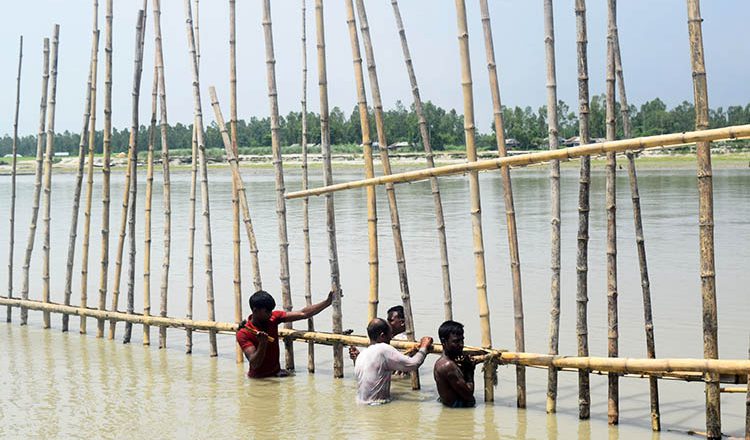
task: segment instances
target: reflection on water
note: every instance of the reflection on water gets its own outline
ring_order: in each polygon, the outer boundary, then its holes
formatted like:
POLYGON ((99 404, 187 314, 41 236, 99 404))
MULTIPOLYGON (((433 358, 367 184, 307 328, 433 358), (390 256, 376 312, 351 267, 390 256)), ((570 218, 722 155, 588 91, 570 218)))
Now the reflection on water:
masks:
MULTIPOLYGON (((514 368, 500 366, 496 402, 465 410, 443 409, 438 403, 431 372, 432 357, 422 371, 423 391, 411 392, 408 382, 393 383, 394 403, 372 409, 354 406, 355 385, 348 362, 344 380, 331 380, 331 348, 317 347, 315 376, 301 371, 294 378, 249 381, 234 360, 234 338, 219 337, 219 358, 207 358, 207 334, 197 332, 193 357, 183 356, 184 332, 169 330, 168 351, 142 347, 138 326, 129 346, 76 334, 59 335, 60 317, 53 315, 53 331, 41 331, 41 314, 31 312, 29 327, 18 327, 16 310, 13 325, 0 324, 0 437, 76 438, 105 437, 277 437, 281 428, 292 436, 376 438, 397 427, 403 437, 550 438, 630 438, 651 436, 647 380, 621 379, 621 426, 609 428, 606 423, 606 376, 592 376, 592 421, 577 421, 577 374, 560 373, 558 415, 545 414, 546 370, 528 369, 528 410, 515 409, 514 368)), ((693 171, 643 170, 639 174, 652 289, 657 352, 660 357, 701 356, 700 285, 698 276, 697 193, 693 171)), ((720 354, 727 358, 746 358, 749 271, 750 207, 747 198, 750 174, 743 170, 715 172, 716 247, 720 354)), ((513 172, 525 302, 527 350, 546 352, 549 314, 549 192, 547 171, 539 169, 513 172)), ((397 186, 417 333, 434 335, 442 317, 442 289, 429 183, 423 182, 397 186)), ((513 347, 511 286, 500 179, 494 173, 481 175, 483 219, 494 346, 513 347)), ((343 289, 344 328, 363 330, 367 305, 367 251, 365 191, 355 190, 335 195, 343 289)), ((480 340, 474 284, 467 181, 459 176, 441 180, 446 216, 456 319, 466 324, 467 344, 480 340)), ((645 356, 641 297, 626 174, 621 174, 618 186, 618 236, 621 355, 633 357, 645 356)), ((233 320, 230 179, 225 169, 210 170, 217 319, 233 320)), ((592 355, 606 355, 605 220, 602 172, 593 178, 591 218, 589 332, 592 355)), ((560 350, 564 354, 575 354, 575 259, 577 219, 577 170, 566 169, 562 179, 562 305, 560 350)), ((244 170, 260 250, 265 289, 278 293, 278 254, 272 173, 267 170, 244 170)), ((703 430, 703 384, 660 381, 663 432, 654 438, 683 437, 688 429, 703 430)), ((173 174, 173 244, 169 315, 184 316, 186 300, 186 244, 189 173, 173 174)), ((52 198, 52 301, 62 301, 68 223, 75 176, 55 174, 52 198)), ((379 188, 381 304, 384 308, 400 300, 385 196, 379 188)), ((314 299, 322 299, 328 284, 323 198, 311 199, 314 299)), ((301 204, 294 200, 288 206, 294 304, 303 304, 301 204)), ((21 255, 25 244, 33 184, 31 176, 19 176, 15 286, 21 286, 21 255)), ((739 435, 744 427, 744 395, 722 395, 724 433, 739 435)), ((93 203, 89 304, 98 281, 100 202, 93 203)), ((39 235, 32 265, 31 298, 40 299, 41 241, 39 235)), ((160 271, 162 216, 154 213, 153 271, 160 271)), ((196 281, 195 318, 205 319, 205 286, 201 275, 196 281)), ((137 251, 136 310, 142 302, 142 250, 137 251)), ((112 193, 116 201, 122 194, 123 175, 113 175, 112 193)), ((324 311, 316 321, 317 329, 330 330, 330 311, 324 311)), ((286 181, 289 190, 300 187, 299 174, 291 169, 286 181)), ((197 234, 196 274, 202 274, 202 248, 197 234)), ((244 292, 252 285, 249 264, 243 266, 244 292)), ((297 363, 302 367, 307 345, 296 344, 297 363)), ((343 171, 336 174, 341 181, 357 178, 357 172, 343 171)), ((153 206, 162 206, 157 175, 153 206)), ((137 221, 139 247, 143 243, 143 220, 137 221)), ((8 191, 0 191, 0 206, 8 206, 8 191)), ((112 208, 112 225, 119 224, 119 209, 112 208)), ((7 249, 7 234, 0 234, 0 249, 7 249)), ((7 271, 0 271, 0 285, 7 285, 7 271)), ((158 276, 153 276, 152 292, 158 292, 158 276)), ((75 276, 74 293, 80 290, 80 277, 75 276)), ((117 247, 114 232, 110 249, 117 247)))

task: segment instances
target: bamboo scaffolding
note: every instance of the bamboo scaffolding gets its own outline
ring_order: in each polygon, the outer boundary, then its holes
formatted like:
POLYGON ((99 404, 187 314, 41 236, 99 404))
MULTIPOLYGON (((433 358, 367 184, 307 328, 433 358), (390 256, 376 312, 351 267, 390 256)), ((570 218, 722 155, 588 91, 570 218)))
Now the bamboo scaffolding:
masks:
MULTIPOLYGON (((29 287, 29 277, 31 258, 33 250, 38 217, 41 191, 43 170, 43 161, 44 147, 46 143, 46 120, 49 76, 50 58, 50 43, 49 38, 44 38, 43 43, 43 63, 39 123, 37 142, 34 193, 32 203, 32 212, 23 266, 23 280, 21 292, 21 298, 25 300, 28 299, 29 287)), ((27 309, 22 307, 20 311, 20 325, 26 325, 28 316, 27 309)))
MULTIPOLYGON (((471 206, 472 228, 475 272, 482 340, 482 347, 487 348, 492 346, 491 330, 486 279, 483 236, 481 218, 480 190, 478 172, 473 170, 469 175, 471 206)), ((468 162, 478 164, 476 150, 475 139, 473 91, 466 13, 465 0, 455 0, 461 65, 461 76, 464 110, 464 126, 467 156, 468 162)), ((486 401, 494 401, 494 369, 485 368, 484 383, 484 396, 486 401)), ((440 168, 422 170, 423 171, 434 172, 440 168)), ((518 405, 525 402, 516 401, 518 405)))
MULTIPOLYGON (((549 353, 553 355, 558 354, 559 346, 560 319, 560 229, 561 225, 560 200, 560 165, 558 160, 552 160, 550 164, 551 235, 551 261, 550 265, 551 273, 551 302, 549 336, 549 353)), ((544 0, 544 15, 547 91, 547 114, 549 149, 553 150, 559 148, 559 134, 557 108, 557 94, 553 7, 553 0, 544 0)), ((550 368, 548 374, 548 383, 546 409, 548 413, 555 413, 557 406, 557 387, 558 383, 557 372, 554 368, 550 368)))
MULTIPOLYGON (((387 175, 392 173, 388 151, 388 144, 385 133, 383 110, 382 100, 369 25, 364 0, 356 0, 356 4, 366 59, 374 110, 380 157, 383 168, 383 174, 387 175)), ((395 189, 392 184, 386 186, 386 194, 389 204, 392 232, 402 300, 405 315, 407 340, 414 341, 415 337, 414 322, 407 271, 405 253, 395 189)), ((410 372, 412 386, 414 390, 420 389, 418 370, 410 372)))
MULTIPOLYGON (((110 166, 112 123, 111 117, 112 109, 112 54, 113 48, 112 43, 113 21, 113 0, 106 0, 105 31, 105 80, 104 103, 103 141, 102 194, 102 230, 100 278, 98 310, 105 310, 108 284, 109 251, 110 205, 110 181, 111 173, 110 166)), ((97 324, 97 338, 103 337, 104 331, 104 321, 100 319, 97 324)))
MULTIPOLYGON (((230 57, 230 124, 232 149, 235 155, 239 155, 237 135, 237 85, 236 62, 236 0, 229 0, 229 35, 230 57)), ((236 185, 233 179, 232 196, 233 224, 233 276, 235 321, 239 324, 242 319, 241 260, 240 215, 238 193, 236 185)), ((241 348, 236 344, 236 362, 242 364, 245 358, 241 348)))
MULTIPOLYGON (((19 55, 17 79, 16 90, 16 97, 14 118, 12 147, 11 152, 12 156, 11 163, 11 199, 9 224, 10 228, 9 235, 8 285, 8 296, 13 297, 13 280, 15 232, 15 215, 16 193, 17 144, 18 142, 18 122, 20 102, 20 94, 23 48, 23 36, 21 35, 19 39, 19 55)), ((6 322, 11 322, 12 318, 12 310, 9 306, 7 309, 6 322)))
MULTIPOLYGON (((357 97, 363 153, 365 177, 370 178, 374 177, 374 170, 372 144, 370 129, 369 113, 367 103, 358 33, 357 32, 353 1, 349 0, 345 2, 354 70, 355 82, 357 89, 357 97)), ((376 190, 373 186, 366 189, 367 205, 368 237, 368 267, 369 277, 368 310, 367 323, 376 318, 379 302, 379 254, 378 243, 376 190)))
MULTIPOLYGON (((215 321, 212 248, 210 210, 207 163, 205 153, 205 146, 203 128, 203 120, 200 96, 198 61, 196 50, 196 41, 192 21, 192 13, 189 0, 185 0, 185 7, 188 43, 192 66, 194 112, 196 125, 195 130, 198 148, 200 165, 202 214, 204 222, 204 249, 206 284, 206 298, 209 321, 215 321)), ((210 356, 217 356, 216 333, 211 331, 209 335, 210 351, 210 356)))
MULTIPOLYGON (((588 300, 588 255, 590 196, 590 156, 582 156, 580 166, 578 205, 578 222, 576 272, 576 318, 577 352, 578 356, 589 356, 588 339, 587 306, 588 300)), ((579 134, 580 144, 586 144, 590 143, 589 124, 589 95, 587 49, 586 0, 576 0, 575 6, 577 37, 578 80, 579 114, 579 134)), ((580 369, 578 381, 579 419, 588 419, 590 415, 590 386, 589 373, 580 369)))
MULTIPOLYGON (((155 63, 153 75, 152 92, 152 103, 151 124, 149 130, 147 157, 146 188, 144 215, 144 246, 143 301, 143 314, 147 316, 151 314, 151 255, 152 233, 152 203, 153 187, 154 147, 156 139, 157 110, 158 104, 158 70, 155 63)), ((146 324, 143 329, 143 345, 150 345, 150 328, 146 324)))
MULTIPOLYGON (((54 25, 51 48, 50 87, 49 98, 47 106, 47 128, 43 190, 43 246, 43 268, 42 277, 43 281, 42 294, 42 302, 50 302, 50 227, 52 172, 52 158, 54 151, 54 135, 57 83, 57 74, 59 39, 59 33, 60 25, 54 25)), ((43 325, 45 329, 50 327, 50 312, 43 312, 43 325)))
MULTIPOLYGON (((73 272, 77 239, 78 223, 83 182, 85 160, 87 153, 88 134, 90 121, 91 109, 93 75, 94 71, 93 65, 96 52, 98 52, 98 34, 95 34, 92 43, 89 68, 89 72, 86 86, 82 128, 80 135, 79 147, 78 162, 71 217, 67 258, 65 283, 64 300, 64 305, 70 305, 72 293, 73 272)), ((62 331, 67 332, 69 328, 69 316, 63 314, 62 319, 62 331)))
MULTIPOLYGON (((635 162, 635 155, 627 152, 629 178, 633 208, 634 226, 639 264, 644 311, 644 324, 646 340, 647 356, 651 358, 656 358, 654 331, 650 286, 641 213, 641 208, 635 162)), ((616 81, 620 98, 620 104, 624 138, 632 138, 632 131, 628 103, 624 81, 624 77, 619 42, 619 34, 616 21, 613 33, 616 81)), ((653 431, 661 431, 660 418, 658 384, 658 378, 653 376, 649 378, 651 422, 653 431)))
MULTIPOLYGON (((320 104, 321 150, 323 159, 324 185, 331 185, 333 181, 331 161, 328 94, 324 20, 323 0, 315 0, 316 31, 318 66, 318 77, 320 104)), ((325 199, 329 262, 330 269, 331 289, 334 293, 332 304, 332 327, 333 333, 342 333, 341 290, 336 235, 334 199, 332 194, 328 194, 325 199)), ((343 377, 343 345, 334 343, 333 350, 333 363, 334 377, 339 378, 343 377)))
MULTIPOLYGON (((710 145, 707 141, 697 143, 697 170, 699 201, 699 229, 701 290, 703 313, 704 358, 718 358, 718 327, 716 297, 714 249, 713 190, 710 145)), ((704 130, 708 128, 709 122, 708 115, 709 111, 707 85, 702 33, 702 23, 699 0, 687 0, 690 53, 694 90, 696 130, 704 130)), ((721 437, 721 423, 720 396, 718 378, 710 374, 706 382, 706 429, 708 438, 717 439, 721 437)))
MULTIPOLYGON (((428 167, 432 168, 435 166, 427 122, 424 111, 406 35, 397 0, 391 0, 393 10, 401 43, 405 63, 410 82, 414 103, 415 110, 419 123, 420 134, 428 167)), ((430 181, 431 189, 435 211, 436 226, 440 252, 443 287, 444 316, 446 320, 452 320, 453 316, 452 309, 452 297, 447 242, 443 209, 438 180, 433 177, 430 181)))

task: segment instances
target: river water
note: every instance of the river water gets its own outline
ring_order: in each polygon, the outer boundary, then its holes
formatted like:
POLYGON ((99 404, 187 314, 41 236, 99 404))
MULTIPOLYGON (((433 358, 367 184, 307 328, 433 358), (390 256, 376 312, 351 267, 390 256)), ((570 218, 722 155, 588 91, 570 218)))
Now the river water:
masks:
MULTIPOLYGON (((71 334, 60 334, 60 315, 53 315, 53 330, 41 330, 41 313, 31 311, 29 326, 19 327, 16 309, 13 324, 0 324, 0 437, 85 438, 95 437, 214 438, 262 437, 375 438, 395 430, 405 437, 547 438, 633 438, 650 436, 648 380, 621 378, 621 422, 618 428, 606 424, 606 377, 592 376, 592 420, 577 421, 577 374, 560 373, 558 415, 545 414, 546 370, 528 369, 528 410, 515 409, 514 367, 500 367, 496 401, 467 411, 442 409, 430 374, 435 357, 429 357, 421 371, 423 391, 411 392, 407 383, 394 383, 394 403, 376 408, 358 408, 354 403, 356 385, 348 359, 343 380, 332 380, 331 349, 317 346, 316 375, 306 374, 306 344, 296 343, 297 375, 293 378, 249 381, 234 360, 234 337, 219 335, 219 358, 209 358, 206 334, 196 334, 193 356, 184 356, 184 331, 169 330, 167 351, 142 346, 140 325, 136 327, 131 345, 116 342, 94 338, 95 320, 89 320, 89 335, 78 335, 78 318, 71 319, 71 334)), ((657 356, 662 357, 702 357, 696 178, 694 170, 643 169, 639 175, 653 302, 657 356)), ((715 171, 716 253, 720 357, 746 359, 748 338, 750 230, 749 172, 743 169, 715 171)), ((522 269, 527 352, 547 352, 549 316, 549 180, 545 168, 513 171, 522 269)), ((397 189, 417 333, 435 336, 443 315, 440 264, 429 183, 398 184, 397 189)), ((497 172, 481 174, 482 207, 493 346, 513 349, 512 299, 501 181, 497 172)), ((474 280, 467 178, 458 176, 441 179, 454 294, 454 318, 466 324, 466 344, 479 345, 478 310, 474 280)), ((338 193, 335 198, 343 297, 344 327, 363 333, 367 307, 367 229, 364 189, 338 193)), ((618 171, 618 246, 620 355, 645 358, 642 306, 627 173, 618 171)), ((591 355, 606 355, 606 318, 604 172, 596 165, 592 182, 589 278, 589 334, 591 355)), ((233 321, 230 176, 226 168, 210 171, 216 307, 217 320, 233 321)), ((274 183, 271 169, 243 169, 260 250, 264 286, 280 303, 274 183)), ((568 167, 562 173, 562 303, 560 353, 575 354, 575 260, 577 217, 577 167, 568 167)), ((660 380, 663 431, 652 438, 684 438, 689 430, 704 430, 703 384, 660 380)), ((189 172, 172 174, 172 255, 169 316, 185 316, 189 172)), ((52 301, 62 302, 74 175, 53 175, 51 263, 52 301)), ((400 300, 387 203, 382 187, 378 191, 381 276, 381 311, 400 300)), ((310 203, 314 300, 324 299, 329 283, 323 197, 310 203)), ((293 299, 295 306, 304 305, 301 201, 289 201, 288 212, 293 299)), ((33 176, 18 177, 14 289, 18 297, 33 191, 33 176)), ((157 310, 162 243, 161 186, 159 173, 155 176, 152 263, 152 313, 157 310)), ((100 256, 101 194, 97 173, 92 217, 89 304, 96 303, 100 256)), ((723 394, 723 432, 739 436, 744 430, 744 394, 723 394)), ((206 319, 201 210, 197 210, 195 319, 206 319)), ((139 172, 136 310, 143 304, 142 269, 144 172, 139 172)), ((124 175, 113 174, 111 252, 116 248, 124 175)), ((31 299, 41 299, 41 235, 39 233, 32 263, 31 299)), ((243 305, 252 286, 248 250, 243 231, 243 305)), ((291 191, 301 187, 298 167, 287 166, 286 186, 291 191)), ((75 304, 80 291, 80 234, 73 287, 75 304)), ((337 182, 360 178, 358 169, 336 169, 337 182)), ((317 329, 330 331, 332 314, 326 309, 316 320, 317 329)), ((2 261, 7 262, 8 232, 0 234, 2 261)), ((124 309, 127 263, 124 268, 120 310, 124 309)), ((0 206, 9 206, 9 190, 0 191, 0 206)), ((321 185, 321 170, 313 169, 312 186, 321 185)), ((7 286, 7 271, 3 263, 0 284, 7 286)), ((477 398, 481 401, 481 374, 478 370, 477 398)), ((1 176, 2 188, 9 189, 9 177, 1 176)), ((0 219, 7 225, 7 212, 1 212, 0 219)))

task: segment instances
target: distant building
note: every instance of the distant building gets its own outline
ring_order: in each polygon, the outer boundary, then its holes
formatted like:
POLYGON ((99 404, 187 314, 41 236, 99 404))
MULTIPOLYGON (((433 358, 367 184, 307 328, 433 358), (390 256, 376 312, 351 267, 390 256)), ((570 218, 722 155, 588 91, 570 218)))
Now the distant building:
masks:
POLYGON ((513 138, 507 138, 505 141, 506 147, 511 149, 520 147, 521 144, 520 143, 517 139, 513 138))
POLYGON ((401 142, 397 142, 390 145, 388 147, 389 150, 395 150, 399 148, 405 147, 409 147, 411 145, 409 142, 405 141, 399 141, 401 142))
POLYGON ((68 152, 54 152, 54 157, 66 157, 70 156, 70 153, 68 152))

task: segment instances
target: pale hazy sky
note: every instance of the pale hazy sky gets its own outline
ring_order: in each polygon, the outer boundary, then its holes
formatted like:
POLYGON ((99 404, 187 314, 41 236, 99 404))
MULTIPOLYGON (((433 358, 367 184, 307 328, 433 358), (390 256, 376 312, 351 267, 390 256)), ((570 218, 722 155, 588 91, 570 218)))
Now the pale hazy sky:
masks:
MULTIPOLYGON (((25 0, 6 4, 0 29, 1 53, 4 67, 0 72, 0 134, 12 132, 18 36, 24 34, 20 133, 29 134, 37 131, 43 37, 50 35, 54 23, 61 24, 56 130, 80 131, 91 38, 91 0, 25 0)), ((625 77, 631 103, 636 105, 659 96, 671 106, 693 98, 685 0, 620 0, 618 18, 625 77)), ((490 4, 503 104, 537 107, 546 103, 542 0, 492 0, 490 4)), ((401 0, 400 5, 423 99, 463 112, 454 2, 447 0, 401 0)), ((750 41, 746 32, 750 3, 746 0, 703 0, 702 8, 710 106, 715 107, 750 103, 750 41)), ((238 0, 237 5, 238 29, 238 89, 240 118, 269 114, 266 84, 260 0, 238 0)), ((167 96, 170 123, 191 121, 193 110, 183 5, 182 0, 162 0, 162 23, 165 51, 167 96)), ((228 112, 228 0, 204 0, 200 2, 201 80, 206 124, 214 120, 208 104, 207 86, 216 85, 223 106, 228 112)), ((282 114, 299 109, 301 83, 300 0, 272 0, 272 5, 280 110, 282 114)), ((411 95, 389 0, 366 1, 383 97, 387 109, 398 100, 410 105, 411 95)), ((141 0, 115 0, 113 124, 120 129, 130 126, 135 14, 142 4, 141 0)), ((350 113, 356 101, 350 48, 343 1, 325 1, 330 104, 350 113)), ((555 1, 556 52, 559 97, 574 107, 577 99, 574 0, 555 1)), ((477 122, 480 130, 489 131, 492 109, 477 0, 467 0, 477 122)), ((588 1, 589 61, 592 94, 603 92, 606 18, 606 1, 588 1)), ((150 91, 153 68, 153 24, 150 1, 140 112, 142 124, 150 118, 150 91)), ((313 1, 308 0, 309 110, 318 110, 313 1)), ((104 1, 100 1, 99 25, 104 39, 104 1)), ((99 86, 103 86, 103 55, 100 51, 99 86)), ((99 129, 103 96, 99 93, 99 129)))

